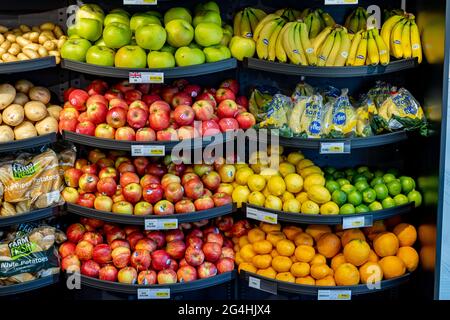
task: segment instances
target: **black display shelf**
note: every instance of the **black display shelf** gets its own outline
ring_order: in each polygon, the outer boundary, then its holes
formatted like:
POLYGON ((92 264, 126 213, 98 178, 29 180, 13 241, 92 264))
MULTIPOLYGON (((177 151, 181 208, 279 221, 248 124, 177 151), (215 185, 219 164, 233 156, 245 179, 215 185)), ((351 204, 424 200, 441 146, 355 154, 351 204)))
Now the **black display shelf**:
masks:
POLYGON ((247 214, 247 208, 255 209, 263 213, 266 212, 277 215, 277 220, 285 222, 303 224, 313 224, 334 225, 338 225, 342 224, 344 219, 347 218, 364 217, 364 221, 371 223, 370 222, 387 219, 392 217, 397 216, 411 212, 414 208, 414 202, 392 208, 375 211, 368 213, 364 213, 341 215, 342 214, 334 215, 311 214, 291 213, 281 211, 273 210, 262 207, 247 204, 243 207, 247 214))
POLYGON ((157 285, 153 285, 147 286, 135 284, 124 284, 116 282, 106 281, 81 275, 81 285, 105 291, 119 293, 123 293, 133 295, 137 295, 138 289, 170 289, 170 295, 185 292, 190 292, 223 284, 231 281, 236 278, 236 271, 232 271, 227 273, 219 274, 210 278, 195 280, 191 282, 157 285))
POLYGON ((360 77, 369 76, 392 73, 414 68, 419 64, 415 59, 408 59, 393 61, 388 65, 367 66, 349 67, 326 67, 304 66, 300 66, 288 63, 272 62, 255 58, 247 58, 243 64, 245 68, 287 75, 291 75, 317 77, 335 78, 354 77, 360 77))
POLYGON ((99 66, 66 59, 62 59, 61 66, 62 68, 82 73, 95 75, 96 76, 100 76, 116 78, 129 78, 129 72, 160 72, 164 73, 164 79, 172 79, 189 77, 200 76, 207 74, 217 73, 223 71, 237 68, 237 59, 232 58, 221 61, 190 66, 159 69, 155 69, 141 68, 135 69, 99 66))
POLYGON ((142 216, 118 214, 109 212, 101 211, 81 206, 75 204, 67 203, 67 211, 87 218, 94 218, 108 222, 132 225, 145 225, 145 220, 152 219, 177 219, 179 224, 181 223, 196 222, 206 219, 210 219, 233 213, 235 210, 235 206, 231 204, 206 210, 189 213, 168 215, 150 215, 142 216))
POLYGON ((377 288, 375 284, 370 288, 365 284, 350 286, 310 286, 276 280, 261 276, 260 275, 242 270, 239 274, 239 278, 244 282, 247 287, 249 284, 249 276, 260 280, 260 288, 264 291, 268 291, 273 294, 282 293, 288 293, 301 295, 314 296, 318 297, 319 290, 328 290, 332 291, 336 290, 343 291, 351 291, 351 297, 355 296, 376 293, 394 288, 399 286, 410 280, 411 274, 409 273, 396 278, 381 281, 380 286, 377 288))
POLYGON ((36 70, 38 70, 55 67, 56 63, 55 57, 51 56, 46 57, 21 61, 12 62, 0 63, 0 74, 11 74, 36 70))
POLYGON ((0 217, 0 227, 15 225, 28 222, 40 220, 52 217, 57 215, 59 211, 59 206, 52 207, 46 208, 32 211, 12 216, 4 217, 0 217))
POLYGON ((60 278, 58 273, 57 275, 53 275, 22 283, 13 285, 3 286, 0 285, 0 296, 8 296, 18 294, 35 290, 48 286, 58 283, 60 278))
POLYGON ((27 149, 43 146, 49 144, 55 143, 57 140, 57 133, 52 133, 50 134, 44 135, 31 138, 22 140, 17 140, 9 142, 4 143, 0 143, 0 153, 10 152, 27 149))

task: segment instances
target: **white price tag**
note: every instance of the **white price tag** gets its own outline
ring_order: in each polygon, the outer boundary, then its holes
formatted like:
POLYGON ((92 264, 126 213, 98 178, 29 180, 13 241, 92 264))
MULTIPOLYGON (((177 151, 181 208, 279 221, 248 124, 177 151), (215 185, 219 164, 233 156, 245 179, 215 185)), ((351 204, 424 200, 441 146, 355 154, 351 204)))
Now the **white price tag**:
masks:
POLYGON ((178 220, 176 219, 146 219, 145 222, 145 230, 164 230, 177 229, 178 227, 178 220))
POLYGON ((53 191, 46 194, 47 201, 47 204, 51 204, 59 202, 61 197, 60 192, 61 191, 53 191))
POLYGON ((130 72, 129 75, 129 82, 134 84, 141 83, 161 84, 164 83, 164 73, 160 72, 130 72))
POLYGON ((358 4, 358 0, 325 0, 325 5, 343 5, 341 4, 347 5, 354 4, 358 4))
POLYGON ((137 294, 138 300, 160 299, 170 299, 170 289, 168 288, 155 289, 143 288, 138 288, 137 290, 137 294))
POLYGON ((268 281, 250 276, 249 277, 249 287, 257 289, 266 292, 276 295, 277 295, 277 283, 275 282, 268 281))
POLYGON ((348 142, 321 142, 320 145, 320 154, 341 154, 350 153, 350 143, 348 142))
POLYGON ((157 0, 123 0, 123 4, 126 5, 157 5, 157 0))
POLYGON ((260 279, 256 278, 250 276, 249 279, 249 287, 257 289, 260 289, 261 287, 261 283, 260 279))
POLYGON ((131 149, 132 156, 165 156, 165 146, 163 145, 133 145, 132 144, 131 149))
POLYGON ((318 300, 351 300, 351 290, 318 290, 318 300))
POLYGON ((272 224, 277 224, 277 214, 261 211, 257 209, 249 207, 247 207, 246 210, 246 214, 247 218, 249 218, 253 219, 272 224))
POLYGON ((343 224, 342 222, 343 229, 350 229, 355 228, 368 227, 372 226, 373 222, 373 217, 369 215, 370 216, 363 216, 347 217, 343 217, 343 224))

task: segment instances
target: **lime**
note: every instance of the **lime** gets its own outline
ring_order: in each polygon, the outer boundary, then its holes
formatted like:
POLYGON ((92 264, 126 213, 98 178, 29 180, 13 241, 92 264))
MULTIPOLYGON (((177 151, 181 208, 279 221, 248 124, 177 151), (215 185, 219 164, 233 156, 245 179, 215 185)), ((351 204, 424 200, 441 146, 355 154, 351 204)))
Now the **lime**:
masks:
POLYGON ((385 184, 376 184, 373 188, 375 191, 377 196, 377 200, 382 200, 388 197, 389 192, 388 189, 385 184))
POLYGON ((340 190, 335 190, 332 194, 332 201, 339 205, 340 206, 344 205, 347 201, 347 194, 344 192, 340 190))
POLYGON ((363 174, 366 178, 368 181, 374 178, 374 174, 373 173, 369 171, 365 171, 363 174))
POLYGON ((322 170, 326 173, 330 175, 333 175, 337 170, 336 168, 332 167, 326 167, 322 170))
POLYGON ((422 196, 419 191, 414 190, 408 193, 408 200, 415 203, 415 207, 419 207, 421 205, 422 201, 422 196))
POLYGON ((396 206, 396 204, 393 198, 389 197, 386 197, 384 200, 383 198, 382 205, 384 209, 392 208, 396 206))
POLYGON ((390 174, 394 175, 396 177, 398 176, 400 172, 399 171, 397 168, 391 168, 387 170, 387 173, 390 174))
POLYGON ((360 174, 357 174, 353 177, 352 182, 355 183, 359 181, 366 181, 367 183, 367 179, 364 175, 360 174))
POLYGON ((387 183, 387 187, 391 196, 395 196, 401 193, 402 191, 402 187, 400 181, 396 180, 390 181, 392 182, 387 183))
POLYGON ((399 195, 394 196, 394 200, 397 206, 405 205, 405 204, 409 203, 409 201, 408 197, 402 194, 397 194, 399 195))
POLYGON ((363 204, 358 205, 355 209, 355 212, 358 213, 363 213, 370 212, 370 208, 367 206, 363 204))
POLYGON ((362 202, 362 196, 360 192, 356 190, 349 193, 348 194, 348 202, 353 205, 356 206, 360 205, 362 202))
POLYGON ((345 178, 345 174, 344 173, 340 171, 337 171, 333 173, 333 176, 335 180, 342 178, 345 178))
POLYGON ((395 180, 397 178, 392 174, 387 173, 387 175, 386 173, 383 177, 384 184, 385 182, 386 184, 390 182, 395 180))
POLYGON ((357 168, 357 173, 361 174, 361 173, 369 171, 369 168, 366 166, 361 166, 357 168))
POLYGON ((408 194, 410 192, 415 189, 416 185, 414 179, 413 179, 410 177, 401 177, 400 180, 402 191, 404 194, 408 194))
POLYGON ((339 214, 354 214, 356 210, 355 211, 355 207, 351 204, 347 203, 348 204, 345 204, 341 207, 340 208, 339 214))
POLYGON ((330 181, 334 180, 333 176, 329 174, 325 174, 324 177, 326 181, 330 181))
POLYGON ((340 178, 336 180, 340 185, 341 186, 348 184, 350 184, 350 181, 344 178, 340 178))
POLYGON ((345 170, 345 174, 348 176, 352 176, 356 174, 356 171, 354 169, 350 168, 345 170))
POLYGON ((332 193, 335 191, 340 189, 340 187, 339 183, 333 180, 328 180, 330 181, 327 181, 325 186, 331 194, 332 193))
POLYGON ((382 170, 377 170, 374 172, 374 176, 377 177, 383 177, 384 173, 382 170))
POLYGON ((361 192, 369 188, 370 188, 370 187, 366 180, 359 180, 361 181, 357 181, 354 185, 357 190, 361 192))
POLYGON ((371 188, 367 188, 369 189, 364 190, 362 194, 363 196, 363 200, 364 202, 369 204, 374 202, 375 201, 377 196, 376 191, 371 188))
POLYGON ((369 206, 369 209, 372 211, 376 211, 384 209, 383 208, 383 207, 381 203, 377 201, 372 202, 369 206))
POLYGON ((352 181, 353 181, 353 177, 355 176, 347 176, 347 180, 352 181))
POLYGON ((384 182, 382 177, 378 177, 374 178, 370 183, 370 186, 373 187, 378 184, 383 184, 384 182))
POLYGON ((341 185, 341 190, 348 194, 353 191, 357 189, 352 185, 350 184, 346 184, 342 186, 341 185))

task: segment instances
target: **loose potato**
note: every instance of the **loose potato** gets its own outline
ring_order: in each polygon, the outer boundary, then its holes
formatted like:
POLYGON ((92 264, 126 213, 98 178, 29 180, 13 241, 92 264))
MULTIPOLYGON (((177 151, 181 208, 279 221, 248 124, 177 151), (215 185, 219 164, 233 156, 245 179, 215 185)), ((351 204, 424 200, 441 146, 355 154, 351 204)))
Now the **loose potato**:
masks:
POLYGON ((14 132, 9 126, 5 125, 0 125, 0 143, 2 143, 9 142, 14 140, 14 132))
POLYGON ((39 101, 30 101, 25 104, 24 109, 25 115, 28 120, 36 122, 41 120, 45 118, 48 114, 46 106, 41 102, 39 101))
POLYGON ((48 52, 45 47, 44 48, 43 46, 38 49, 38 54, 42 57, 46 57, 48 56, 48 52))
POLYGON ((47 111, 51 117, 56 118, 54 119, 59 120, 59 116, 61 111, 62 111, 62 107, 61 107, 57 105, 52 105, 47 108, 47 111))
POLYGON ((48 134, 53 132, 57 132, 58 128, 58 121, 54 118, 50 116, 49 116, 35 124, 35 127, 39 135, 43 135, 48 134))
POLYGON ((50 56, 54 56, 55 58, 56 64, 59 64, 61 60, 60 52, 55 50, 50 51, 48 52, 50 56))
POLYGON ((31 88, 34 87, 33 83, 30 82, 30 81, 23 79, 19 80, 15 83, 15 89, 19 92, 26 94, 28 94, 31 88))
POLYGON ((38 40, 39 44, 43 45, 45 42, 50 40, 52 39, 49 39, 46 35, 42 34, 40 34, 38 40))
POLYGON ((56 39, 56 38, 53 32, 52 31, 44 30, 46 31, 42 31, 41 34, 42 35, 43 35, 49 39, 51 40, 56 39))
POLYGON ((53 32, 58 40, 62 35, 63 37, 64 33, 61 28, 60 28, 57 24, 53 30, 53 32))
POLYGON ((38 53, 34 50, 30 49, 24 49, 21 51, 31 59, 36 59, 40 57, 38 53))
POLYGON ((11 45, 11 41, 7 40, 5 40, 0 46, 2 48, 6 50, 8 50, 9 49, 11 45))
POLYGON ((30 42, 32 41, 26 39, 22 36, 18 37, 16 39, 17 44, 21 46, 22 47, 23 47, 33 42, 30 42))
POLYGON ((29 60, 31 59, 28 57, 28 56, 21 52, 21 54, 20 52, 17 56, 18 59, 22 61, 29 60))
POLYGON ((34 137, 38 135, 36 129, 32 123, 28 121, 24 121, 23 123, 18 126, 14 128, 14 135, 16 140, 21 140, 34 137))
POLYGON ((55 50, 57 46, 57 44, 56 44, 51 40, 47 40, 47 41, 43 43, 43 47, 48 51, 55 50))
POLYGON ((51 22, 47 22, 45 23, 44 23, 39 26, 41 30, 47 30, 51 31, 55 28, 55 24, 51 22))
POLYGON ((29 26, 25 25, 23 25, 23 24, 19 26, 20 30, 25 33, 31 31, 31 28, 29 26))
POLYGON ((17 43, 13 43, 9 49, 8 52, 13 55, 16 56, 21 52, 21 48, 17 43))
POLYGON ((4 83, 6 84, 0 84, 0 110, 4 109, 8 106, 14 101, 16 94, 16 90, 12 85, 8 84, 4 83))
MULTIPOLYGON (((0 125, 2 122, 2 115, 0 112, 0 125)), ((0 195, 1 193, 1 188, 0 190, 0 195)), ((1 199, 1 195, 0 197, 1 199)))
POLYGON ((38 26, 33 26, 32 29, 32 31, 40 33, 41 31, 40 27, 38 26))
POLYGON ((2 44, 5 40, 5 36, 4 38, 3 34, 0 33, 0 44, 2 44))
POLYGON ((8 28, 6 26, 0 25, 0 33, 4 33, 8 31, 8 28))
POLYGON ((12 43, 16 42, 16 38, 18 38, 13 34, 9 34, 8 36, 7 34, 7 38, 6 36, 7 40, 8 40, 12 43))
POLYGON ((39 38, 39 34, 40 36, 39 32, 34 31, 30 33, 29 36, 29 40, 35 43, 37 43, 39 38))
POLYGON ((6 50, 4 48, 0 48, 0 59, 1 61, 1 57, 5 52, 6 54, 6 50))
POLYGON ((18 61, 18 58, 15 56, 9 53, 4 53, 2 56, 2 60, 5 62, 13 62, 18 61))
POLYGON ((40 45, 36 43, 31 43, 27 45, 22 48, 22 52, 24 52, 24 50, 29 50, 38 51, 38 50, 40 47, 40 45))
POLYGON ((21 105, 17 104, 12 104, 3 110, 2 118, 3 116, 3 122, 8 125, 14 127, 19 125, 23 122, 24 118, 24 109, 21 105))
POLYGON ((17 104, 23 106, 29 101, 29 100, 28 96, 24 93, 20 92, 17 92, 16 95, 15 100, 14 98, 13 104, 17 104))
POLYGON ((43 104, 47 104, 49 103, 51 98, 51 94, 49 90, 48 89, 44 87, 36 86, 37 87, 32 87, 29 92, 29 96, 31 100, 39 101, 43 103, 43 104))
POLYGON ((25 33, 22 37, 27 40, 31 41, 30 38, 30 36, 31 32, 26 32, 28 33, 25 33))

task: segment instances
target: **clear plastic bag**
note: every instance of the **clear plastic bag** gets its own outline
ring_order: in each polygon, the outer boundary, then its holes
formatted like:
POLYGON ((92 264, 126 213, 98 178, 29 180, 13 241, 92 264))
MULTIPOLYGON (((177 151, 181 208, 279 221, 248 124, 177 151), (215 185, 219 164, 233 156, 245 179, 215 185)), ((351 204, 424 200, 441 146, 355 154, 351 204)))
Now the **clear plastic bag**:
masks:
POLYGON ((302 116, 300 126, 300 130, 305 137, 312 138, 320 138, 323 132, 323 118, 326 110, 323 104, 323 99, 321 95, 313 95, 306 100, 305 109, 302 116))
POLYGON ((324 116, 324 125, 323 132, 325 136, 332 138, 349 137, 355 134, 357 120, 356 116, 356 112, 354 108, 351 104, 348 95, 348 89, 343 89, 340 96, 333 102, 335 103, 330 103, 327 105, 326 112, 324 116))

